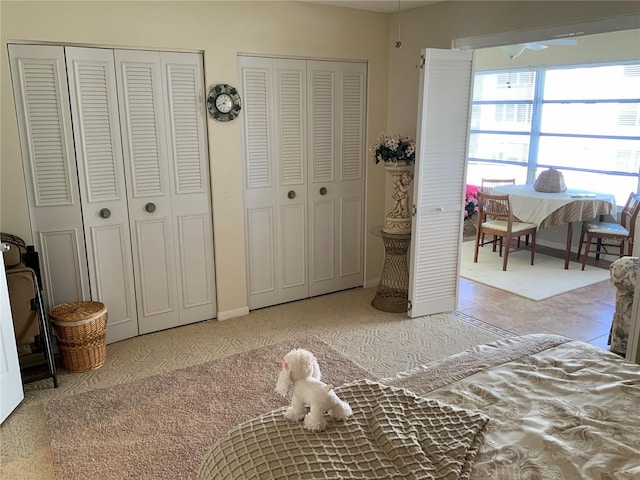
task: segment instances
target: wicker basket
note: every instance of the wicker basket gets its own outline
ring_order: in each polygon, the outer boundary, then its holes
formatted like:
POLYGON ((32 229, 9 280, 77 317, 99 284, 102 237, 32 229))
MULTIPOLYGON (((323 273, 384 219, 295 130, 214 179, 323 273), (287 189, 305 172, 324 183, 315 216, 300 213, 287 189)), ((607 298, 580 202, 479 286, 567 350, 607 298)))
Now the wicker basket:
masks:
POLYGON ((63 368, 72 372, 80 372, 89 371, 100 367, 106 362, 106 335, 107 309, 103 303, 90 301, 61 304, 53 307, 49 312, 57 337, 63 368))

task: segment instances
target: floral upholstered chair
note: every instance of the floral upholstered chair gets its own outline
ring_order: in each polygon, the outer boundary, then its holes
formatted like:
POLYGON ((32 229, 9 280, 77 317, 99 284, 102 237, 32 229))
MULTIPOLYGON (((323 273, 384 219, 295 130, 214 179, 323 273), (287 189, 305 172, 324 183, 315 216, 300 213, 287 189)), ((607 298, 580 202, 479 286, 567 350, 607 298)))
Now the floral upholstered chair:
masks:
POLYGON ((611 281, 617 287, 616 300, 616 305, 609 337, 609 343, 611 351, 622 355, 626 355, 628 336, 630 328, 631 314, 639 260, 639 257, 622 257, 611 264, 610 269, 611 281))

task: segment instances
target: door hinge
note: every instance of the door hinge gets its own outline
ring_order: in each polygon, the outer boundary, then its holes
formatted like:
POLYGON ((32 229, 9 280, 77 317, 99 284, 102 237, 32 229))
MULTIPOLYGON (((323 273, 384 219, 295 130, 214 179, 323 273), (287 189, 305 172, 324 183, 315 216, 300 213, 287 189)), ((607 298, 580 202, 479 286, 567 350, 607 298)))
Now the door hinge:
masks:
POLYGON ((424 55, 421 55, 420 58, 419 68, 422 69, 424 69, 425 65, 425 60, 426 60, 424 55))
POLYGON ((412 304, 411 300, 408 300, 408 312, 411 312, 412 310, 412 304))
POLYGON ((417 212, 417 208, 416 205, 412 205, 412 216, 416 216, 417 212))

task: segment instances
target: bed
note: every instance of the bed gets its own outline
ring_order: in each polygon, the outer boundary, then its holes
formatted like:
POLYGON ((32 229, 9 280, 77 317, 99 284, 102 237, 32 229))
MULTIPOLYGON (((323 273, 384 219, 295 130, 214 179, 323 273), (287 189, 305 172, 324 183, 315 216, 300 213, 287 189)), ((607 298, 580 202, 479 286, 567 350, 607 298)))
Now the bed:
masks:
POLYGON ((204 458, 197 479, 368 478, 571 479, 640 479, 640 367, 612 353, 590 345, 556 335, 527 335, 508 338, 474 348, 386 379, 353 382, 336 388, 336 392, 353 406, 354 416, 342 422, 333 419, 323 433, 306 432, 299 423, 285 421, 279 409, 240 425, 214 444, 204 458))

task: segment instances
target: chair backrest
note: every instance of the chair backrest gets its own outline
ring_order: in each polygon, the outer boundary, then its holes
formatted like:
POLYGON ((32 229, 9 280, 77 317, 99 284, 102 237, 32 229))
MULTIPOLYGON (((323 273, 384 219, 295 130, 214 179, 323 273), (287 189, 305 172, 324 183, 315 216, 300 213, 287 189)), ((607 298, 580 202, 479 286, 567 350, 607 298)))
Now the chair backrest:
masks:
POLYGON ((625 205, 621 213, 621 224, 628 229, 632 237, 635 230, 635 226, 638 215, 640 212, 640 194, 635 193, 631 192, 625 205))
POLYGON ((507 179, 488 179, 482 178, 480 190, 485 193, 491 193, 491 189, 497 186, 506 185, 515 185, 515 178, 507 179))
POLYGON ((487 218, 507 221, 512 224, 513 220, 510 200, 508 195, 491 194, 480 191, 478 193, 478 199, 479 211, 483 212, 483 216, 487 218))

